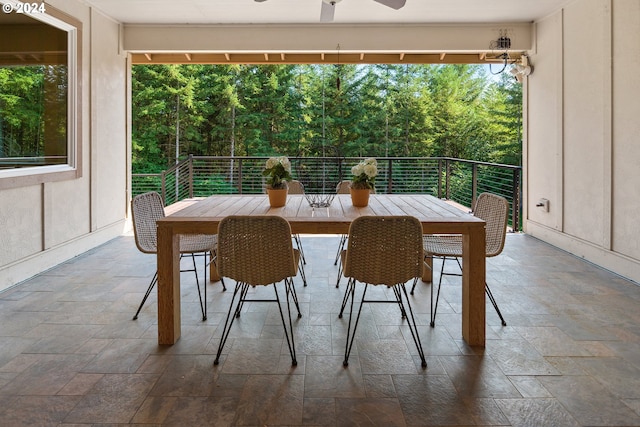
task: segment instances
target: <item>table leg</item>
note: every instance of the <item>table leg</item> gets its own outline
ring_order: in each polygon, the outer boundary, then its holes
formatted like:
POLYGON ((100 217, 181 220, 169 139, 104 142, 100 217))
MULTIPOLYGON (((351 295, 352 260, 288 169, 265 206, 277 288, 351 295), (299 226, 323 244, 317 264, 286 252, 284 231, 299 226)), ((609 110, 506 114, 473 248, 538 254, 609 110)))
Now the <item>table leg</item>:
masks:
POLYGON ((180 295, 180 272, 179 235, 173 233, 172 228, 159 226, 157 230, 158 245, 157 254, 158 284, 157 283, 158 303, 158 343, 172 345, 180 338, 181 330, 180 295))
POLYGON ((421 279, 424 282, 428 283, 432 283, 433 275, 433 257, 429 256, 430 257, 425 257, 423 265, 423 273, 421 279))
POLYGON ((462 301, 462 330, 463 338, 470 346, 485 346, 486 331, 485 294, 486 266, 485 231, 484 227, 472 227, 468 234, 463 234, 462 301))
POLYGON ((217 266, 215 262, 211 262, 209 266, 210 270, 210 282, 217 282, 221 280, 221 279, 218 273, 217 266))

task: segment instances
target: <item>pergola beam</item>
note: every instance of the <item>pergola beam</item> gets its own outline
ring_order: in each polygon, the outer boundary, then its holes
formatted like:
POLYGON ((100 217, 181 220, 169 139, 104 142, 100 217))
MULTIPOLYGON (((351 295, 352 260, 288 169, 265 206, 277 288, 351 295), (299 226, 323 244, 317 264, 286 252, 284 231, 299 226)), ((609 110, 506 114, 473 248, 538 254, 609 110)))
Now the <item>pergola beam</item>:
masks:
MULTIPOLYGON (((171 52, 166 53, 157 52, 153 53, 133 53, 131 56, 133 64, 181 64, 185 63, 196 64, 332 64, 398 64, 402 63, 425 64, 469 64, 502 63, 502 59, 488 52, 458 53, 449 53, 445 52, 433 53, 340 53, 339 58, 337 53, 286 53, 282 52, 262 53, 193 53, 183 52, 179 53, 171 52)), ((511 61, 516 61, 522 56, 523 52, 509 51, 511 61)))

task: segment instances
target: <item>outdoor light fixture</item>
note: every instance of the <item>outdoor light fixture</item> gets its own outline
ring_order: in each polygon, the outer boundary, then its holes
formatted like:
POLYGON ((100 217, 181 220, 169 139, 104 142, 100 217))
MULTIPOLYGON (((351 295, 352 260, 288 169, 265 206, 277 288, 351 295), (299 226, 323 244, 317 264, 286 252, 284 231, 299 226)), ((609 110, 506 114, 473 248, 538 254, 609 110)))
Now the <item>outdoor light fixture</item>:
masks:
POLYGON ((510 72, 519 83, 522 83, 524 77, 529 76, 533 71, 533 67, 529 63, 528 57, 524 54, 521 58, 521 62, 515 65, 510 71, 510 72))

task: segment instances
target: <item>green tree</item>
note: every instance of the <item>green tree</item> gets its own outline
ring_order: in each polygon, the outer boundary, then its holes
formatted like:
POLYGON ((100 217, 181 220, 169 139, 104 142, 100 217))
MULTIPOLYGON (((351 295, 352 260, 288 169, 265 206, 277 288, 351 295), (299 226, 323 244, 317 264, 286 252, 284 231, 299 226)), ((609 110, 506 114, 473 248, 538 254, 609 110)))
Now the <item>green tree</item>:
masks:
POLYGON ((23 66, 21 67, 0 67, 0 157, 10 157, 39 156, 44 155, 44 84, 45 66, 23 66))
POLYGON ((434 123, 433 132, 433 139, 434 155, 440 156, 471 159, 482 155, 476 144, 482 139, 486 115, 482 114, 484 98, 483 93, 486 83, 477 66, 463 65, 437 66, 430 75, 429 84, 432 98, 434 102, 433 107, 429 113, 434 123))
POLYGON ((486 100, 486 106, 489 116, 487 130, 487 138, 491 138, 491 143, 487 144, 490 149, 487 160, 493 162, 512 165, 522 165, 522 86, 508 73, 502 73, 498 81, 488 87, 489 95, 486 100))
POLYGON ((314 64, 308 65, 158 65, 133 67, 133 114, 134 172, 164 169, 175 161, 175 142, 180 141, 180 158, 187 155, 314 156, 444 156, 509 163, 519 163, 520 147, 521 87, 504 73, 499 80, 490 79, 483 67, 471 65, 393 65, 314 64))

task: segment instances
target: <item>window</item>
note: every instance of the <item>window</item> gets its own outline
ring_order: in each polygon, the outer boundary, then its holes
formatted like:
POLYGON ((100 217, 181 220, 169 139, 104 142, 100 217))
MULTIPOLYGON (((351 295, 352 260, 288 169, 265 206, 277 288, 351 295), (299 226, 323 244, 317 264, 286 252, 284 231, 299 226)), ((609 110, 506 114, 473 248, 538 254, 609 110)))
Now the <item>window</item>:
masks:
POLYGON ((42 2, 39 10, 26 10, 27 3, 20 3, 8 0, 0 0, 3 5, 3 11, 0 15, 0 189, 43 182, 74 178, 80 175, 78 136, 79 113, 78 102, 79 75, 77 69, 80 25, 42 2))

